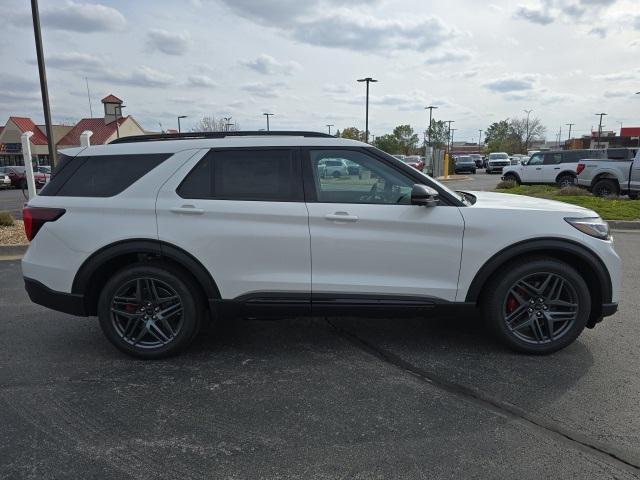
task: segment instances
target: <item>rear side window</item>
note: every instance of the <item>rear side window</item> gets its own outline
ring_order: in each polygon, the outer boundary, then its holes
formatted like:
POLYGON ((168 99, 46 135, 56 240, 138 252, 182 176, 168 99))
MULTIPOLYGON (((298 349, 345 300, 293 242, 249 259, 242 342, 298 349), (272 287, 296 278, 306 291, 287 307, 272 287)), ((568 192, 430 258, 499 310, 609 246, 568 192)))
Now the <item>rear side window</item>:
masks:
POLYGON ((51 196, 92 197, 109 197, 119 194, 165 160, 172 154, 143 154, 141 155, 113 155, 67 158, 56 167, 56 172, 51 180, 42 191, 40 195, 51 196))
POLYGON ((236 150, 218 150, 209 152, 186 177, 178 188, 177 193, 183 198, 255 201, 302 201, 302 184, 299 164, 296 160, 293 151, 288 149, 270 149, 264 150, 238 149, 236 150))
POLYGON ((563 154, 561 153, 546 153, 544 156, 544 165, 553 165, 562 163, 563 158, 563 154))

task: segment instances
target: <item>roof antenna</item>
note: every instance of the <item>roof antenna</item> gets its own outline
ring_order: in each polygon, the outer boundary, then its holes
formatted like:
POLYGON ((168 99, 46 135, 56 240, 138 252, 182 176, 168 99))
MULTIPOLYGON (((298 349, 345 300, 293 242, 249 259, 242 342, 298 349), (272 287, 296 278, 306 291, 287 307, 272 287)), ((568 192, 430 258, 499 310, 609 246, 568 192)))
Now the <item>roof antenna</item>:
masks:
POLYGON ((88 79, 89 78, 85 77, 87 92, 88 99, 90 112, 90 118, 93 118, 91 100, 89 86, 88 79))

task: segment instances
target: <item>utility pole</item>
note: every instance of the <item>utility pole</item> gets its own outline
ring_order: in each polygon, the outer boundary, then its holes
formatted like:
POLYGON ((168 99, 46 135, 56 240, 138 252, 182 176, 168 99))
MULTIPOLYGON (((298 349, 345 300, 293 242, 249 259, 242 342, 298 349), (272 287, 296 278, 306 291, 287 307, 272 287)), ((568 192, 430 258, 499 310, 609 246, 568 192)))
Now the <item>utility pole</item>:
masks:
POLYGON ((335 125, 333 124, 328 124, 326 125, 328 128, 328 134, 331 135, 331 127, 335 125))
POLYGON ((599 123, 597 141, 597 147, 599 150, 600 146, 601 137, 602 127, 602 118, 608 114, 606 113, 596 113, 595 115, 600 117, 599 119, 599 123))
POLYGON ((270 131, 270 127, 269 118, 275 114, 271 113, 266 113, 266 112, 262 114, 265 116, 266 116, 266 121, 267 131, 270 131))
POLYGON ((567 123, 569 124, 564 124, 569 127, 568 138, 569 142, 571 139, 571 130, 573 125, 574 127, 575 123, 567 123))
POLYGON ((178 133, 181 133, 181 124, 180 120, 188 117, 185 115, 181 115, 177 117, 178 123, 178 133))
POLYGON ((530 109, 526 110, 525 108, 524 112, 527 113, 526 126, 525 146, 525 151, 528 151, 529 131, 529 119, 530 113, 534 110, 530 109))
POLYGON ((450 152, 453 146, 453 143, 454 133, 457 129, 453 128, 454 129, 450 129, 450 143, 449 150, 450 152))
POLYGON ((38 4, 38 0, 31 0, 32 15, 35 41, 42 99, 48 146, 50 163, 53 172, 56 162, 56 153, 54 143, 49 99, 47 83, 41 31, 38 4))
POLYGON ((85 77, 87 92, 89 106, 90 112, 90 118, 93 118, 92 109, 91 99, 89 87, 88 79, 89 78, 85 77))
POLYGON ((429 119, 428 134, 428 138, 427 143, 428 141, 428 146, 431 147, 431 142, 432 122, 432 112, 433 110, 439 108, 436 106, 427 106, 424 108, 429 110, 429 119))
POLYGON ((480 153, 482 149, 481 148, 481 136, 483 131, 482 129, 478 129, 479 133, 478 143, 479 153, 480 153))
POLYGON ((368 143, 369 131, 368 123, 369 117, 369 84, 373 82, 374 83, 379 81, 367 76, 366 78, 356 80, 359 82, 366 82, 366 102, 365 125, 365 142, 368 143))
POLYGON ((447 147, 448 151, 450 149, 449 146, 451 134, 451 123, 455 123, 455 121, 453 120, 447 120, 443 122, 448 124, 448 138, 447 147))

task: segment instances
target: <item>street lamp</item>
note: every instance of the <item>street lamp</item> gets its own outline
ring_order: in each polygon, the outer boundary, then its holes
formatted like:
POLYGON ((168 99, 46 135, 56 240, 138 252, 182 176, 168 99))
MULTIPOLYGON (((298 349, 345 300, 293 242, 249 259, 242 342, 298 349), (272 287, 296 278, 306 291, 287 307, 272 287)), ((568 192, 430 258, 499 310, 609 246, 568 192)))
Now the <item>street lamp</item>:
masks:
POLYGON ((601 135, 602 127, 602 118, 608 114, 606 113, 596 113, 595 115, 600 117, 599 122, 598 132, 597 143, 597 148, 600 148, 601 135))
POLYGON ((432 121, 432 113, 433 109, 437 109, 439 107, 435 106, 426 106, 425 109, 429 109, 429 117, 428 136, 428 144, 430 148, 431 146, 431 141, 432 121))
POLYGON ((269 118, 275 114, 271 113, 266 113, 266 112, 262 114, 265 116, 266 116, 266 121, 267 131, 270 131, 270 127, 269 118))
POLYGON ((225 127, 224 131, 229 131, 228 125, 231 123, 229 123, 232 117, 231 116, 229 117, 223 117, 224 122, 223 126, 225 127))
POLYGON ((525 151, 529 150, 528 149, 529 133, 529 119, 530 113, 534 110, 530 109, 525 109, 524 112, 527 113, 526 126, 525 146, 525 151))
POLYGON ((447 149, 450 150, 449 143, 450 143, 451 129, 451 123, 455 123, 455 121, 453 120, 447 120, 443 122, 448 124, 448 134, 447 149))
POLYGON ((326 125, 328 128, 328 134, 331 135, 331 127, 335 125, 333 124, 328 124, 326 125))
POLYGON ((479 151, 478 153, 481 153, 482 148, 481 147, 481 137, 483 130, 481 129, 479 129, 478 147, 479 151))
POLYGON ((115 115, 115 119, 117 134, 117 138, 120 138, 119 133, 119 117, 122 117, 122 109, 127 107, 124 105, 116 105, 115 107, 114 105, 115 115), (118 116, 118 112, 119 110, 119 114, 118 116))
POLYGON ((178 133, 181 133, 181 124, 180 120, 188 117, 185 115, 181 115, 177 117, 178 125, 178 133))
POLYGON ((368 139, 369 131, 368 127, 369 109, 369 84, 372 82, 377 82, 379 81, 367 76, 366 78, 356 80, 359 82, 366 82, 366 103, 365 126, 365 142, 368 143, 368 139))

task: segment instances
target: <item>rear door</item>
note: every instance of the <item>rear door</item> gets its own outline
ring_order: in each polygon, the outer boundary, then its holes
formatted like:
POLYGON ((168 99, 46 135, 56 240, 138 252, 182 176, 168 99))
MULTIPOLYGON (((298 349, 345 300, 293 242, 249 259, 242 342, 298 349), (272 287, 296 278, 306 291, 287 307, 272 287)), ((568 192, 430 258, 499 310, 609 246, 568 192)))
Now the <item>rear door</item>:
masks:
POLYGON ((555 183, 557 175, 559 174, 561 169, 560 165, 563 160, 563 153, 559 152, 550 152, 544 154, 543 163, 540 172, 540 183, 555 183))
POLYGON ((206 267, 217 284, 223 299, 259 300, 276 302, 284 299, 305 303, 310 307, 311 271, 310 245, 307 210, 303 198, 301 167, 297 149, 278 147, 264 148, 238 148, 209 150, 191 159, 162 187, 157 199, 158 239, 182 248, 206 267))
POLYGON ((359 302, 381 304, 386 300, 402 305, 410 300, 411 296, 455 300, 461 256, 464 225, 461 213, 456 206, 441 205, 429 208, 410 204, 411 190, 416 180, 391 164, 361 149, 310 149, 304 159, 305 181, 312 255, 312 294, 314 314, 320 305, 327 307, 331 304, 352 305, 359 302), (322 179, 318 165, 326 158, 342 158, 358 165, 358 174, 340 178, 326 177, 322 179))

